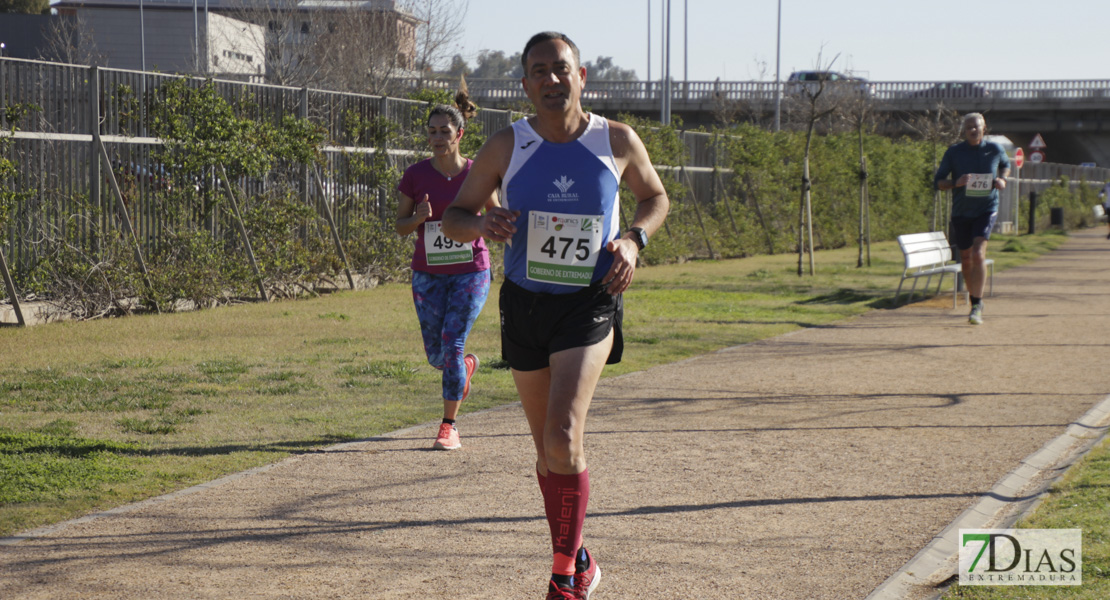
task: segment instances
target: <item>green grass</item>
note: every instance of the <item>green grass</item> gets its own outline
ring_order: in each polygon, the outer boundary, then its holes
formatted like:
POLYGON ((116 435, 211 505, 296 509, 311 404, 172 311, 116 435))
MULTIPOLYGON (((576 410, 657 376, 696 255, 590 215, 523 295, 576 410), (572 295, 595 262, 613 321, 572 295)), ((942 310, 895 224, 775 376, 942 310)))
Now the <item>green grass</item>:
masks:
MULTIPOLYGON (((80 323, 68 322, 24 328, 0 328, 0 505, 0 536, 161 494, 341 441, 364 438, 436 419, 441 415, 440 372, 427 365, 408 285, 398 284, 298 301, 240 305, 192 313, 140 316, 80 323)), ((605 377, 632 372, 803 328, 819 326, 889 305, 903 264, 897 245, 890 242, 875 245, 870 268, 857 268, 854 248, 819 252, 816 276, 797 277, 795 255, 658 266, 639 270, 626 297, 624 362, 606 369, 605 377)), ((464 413, 517 401, 507 364, 501 358, 495 298, 476 322, 467 347, 482 358, 472 394, 462 407, 464 413)), ((1065 241, 1060 235, 1020 237, 1020 249, 992 254, 999 270, 1028 261, 1065 241)), ((1015 238, 1002 237, 991 245, 999 249, 1015 238)))
POLYGON ((990 600, 1051 599, 1064 598, 1068 599, 1103 600, 1110 598, 1110 528, 1107 521, 1107 512, 1110 505, 1110 441, 1104 441, 1089 454, 1059 482, 1053 485, 1047 497, 1033 514, 1016 524, 1015 528, 1042 529, 1082 529, 1083 576, 1081 586, 1030 586, 1010 587, 966 586, 954 585, 942 598, 950 599, 990 600))

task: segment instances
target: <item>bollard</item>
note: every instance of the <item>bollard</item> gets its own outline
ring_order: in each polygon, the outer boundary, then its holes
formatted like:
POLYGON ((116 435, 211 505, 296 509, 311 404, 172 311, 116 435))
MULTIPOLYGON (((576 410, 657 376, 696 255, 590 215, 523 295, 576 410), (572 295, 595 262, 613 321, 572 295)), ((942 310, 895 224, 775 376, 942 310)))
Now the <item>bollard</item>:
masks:
POLYGON ((1061 207, 1052 207, 1050 210, 1050 226, 1064 228, 1064 209, 1061 207))
POLYGON ((1035 234, 1037 194, 1035 191, 1031 191, 1029 195, 1029 207, 1028 230, 1028 234, 1035 234))

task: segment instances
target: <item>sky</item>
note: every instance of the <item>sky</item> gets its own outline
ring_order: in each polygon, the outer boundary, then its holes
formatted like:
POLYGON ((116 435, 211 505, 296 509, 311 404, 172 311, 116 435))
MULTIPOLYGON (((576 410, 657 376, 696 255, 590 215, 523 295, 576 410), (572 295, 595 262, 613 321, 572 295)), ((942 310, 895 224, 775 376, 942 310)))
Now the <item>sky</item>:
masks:
MULTIPOLYGON (((1110 0, 930 0, 782 0, 780 74, 784 80, 793 70, 810 70, 833 61, 831 70, 851 72, 875 81, 1018 80, 1110 79, 1110 0)), ((470 0, 457 50, 473 67, 480 50, 502 50, 508 55, 521 51, 529 36, 544 29, 564 32, 579 46, 583 62, 610 55, 618 67, 633 69, 642 81, 648 74, 648 11, 650 6, 651 80, 661 76, 661 5, 668 0, 561 0, 555 2, 496 0, 470 0)), ((777 0, 671 0, 671 72, 673 78, 707 81, 775 80, 777 0), (684 9, 688 11, 688 41, 684 37, 684 9)))

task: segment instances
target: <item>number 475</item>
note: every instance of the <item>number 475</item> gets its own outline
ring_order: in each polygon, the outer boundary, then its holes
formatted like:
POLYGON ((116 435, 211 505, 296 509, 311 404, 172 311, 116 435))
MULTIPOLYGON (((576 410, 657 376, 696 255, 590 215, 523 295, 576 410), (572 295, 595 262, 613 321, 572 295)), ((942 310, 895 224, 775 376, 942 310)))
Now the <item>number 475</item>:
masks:
POLYGON ((553 259, 558 254, 560 259, 566 259, 569 252, 574 245, 574 259, 581 261, 585 260, 590 256, 589 239, 581 238, 569 238, 561 237, 556 239, 563 244, 561 252, 558 250, 555 237, 550 237, 541 247, 541 251, 553 259))

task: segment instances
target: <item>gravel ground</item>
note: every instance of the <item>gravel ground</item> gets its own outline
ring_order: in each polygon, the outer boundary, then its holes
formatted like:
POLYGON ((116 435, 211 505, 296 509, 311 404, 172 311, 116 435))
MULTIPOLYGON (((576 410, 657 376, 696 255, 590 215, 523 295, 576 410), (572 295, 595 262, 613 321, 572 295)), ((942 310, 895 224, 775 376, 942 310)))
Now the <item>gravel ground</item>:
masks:
MULTIPOLYGON (((1077 233, 1060 249, 1027 266, 998 273, 982 327, 968 326, 965 306, 952 310, 949 295, 894 310, 880 310, 833 326, 814 328, 601 382, 589 416, 587 443, 592 489, 585 536, 604 573, 594 599, 863 599, 1010 471, 1106 396, 1105 355, 1110 318, 1110 243, 1095 229, 1077 233)), ((429 452, 436 423, 292 458, 267 468, 94 519, 74 522, 0 549, 0 598, 181 598, 541 599, 550 562, 550 546, 533 469, 532 445, 519 404, 462 417, 463 450, 429 452)))

